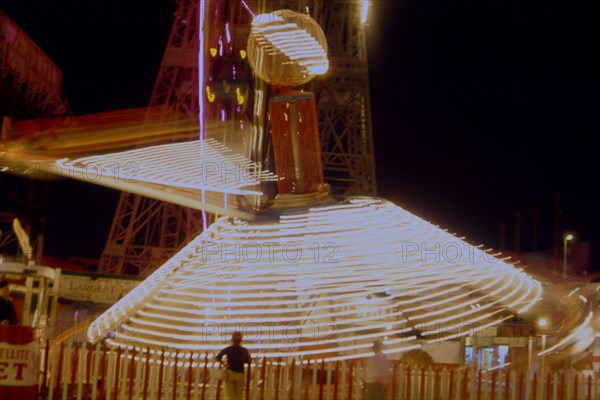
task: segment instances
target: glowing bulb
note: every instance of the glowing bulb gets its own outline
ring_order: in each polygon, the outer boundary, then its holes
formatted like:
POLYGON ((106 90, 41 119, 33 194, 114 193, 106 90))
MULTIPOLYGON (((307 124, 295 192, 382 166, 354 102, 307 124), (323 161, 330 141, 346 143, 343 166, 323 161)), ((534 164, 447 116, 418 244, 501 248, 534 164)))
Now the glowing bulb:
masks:
POLYGON ((369 0, 362 0, 361 15, 361 23, 363 24, 367 22, 368 16, 369 0))
POLYGON ((208 99, 210 103, 214 102, 216 98, 216 95, 214 91, 213 93, 208 85, 206 87, 207 100, 208 99))
POLYGON ((241 105, 244 103, 245 99, 241 92, 240 87, 236 88, 236 92, 237 102, 240 106, 241 105))

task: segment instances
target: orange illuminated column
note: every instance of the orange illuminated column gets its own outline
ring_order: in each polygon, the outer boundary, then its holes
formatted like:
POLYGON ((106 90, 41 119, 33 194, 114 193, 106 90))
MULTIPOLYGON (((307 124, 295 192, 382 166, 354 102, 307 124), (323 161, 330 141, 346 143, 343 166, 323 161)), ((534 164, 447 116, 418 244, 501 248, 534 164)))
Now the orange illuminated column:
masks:
POLYGON ((314 93, 291 91, 286 95, 271 98, 269 104, 270 127, 274 148, 276 171, 279 178, 278 189, 280 194, 300 194, 324 192, 324 182, 321 155, 321 150, 314 93))
POLYGON ((256 75, 279 91, 279 95, 269 100, 269 111, 270 131, 274 149, 279 194, 305 194, 326 192, 324 184, 315 99, 312 93, 294 91, 290 88, 305 84, 316 76, 325 74, 329 67, 325 34, 316 21, 307 15, 287 10, 279 10, 268 14, 255 15, 253 19, 251 32, 248 38, 248 60, 256 75))

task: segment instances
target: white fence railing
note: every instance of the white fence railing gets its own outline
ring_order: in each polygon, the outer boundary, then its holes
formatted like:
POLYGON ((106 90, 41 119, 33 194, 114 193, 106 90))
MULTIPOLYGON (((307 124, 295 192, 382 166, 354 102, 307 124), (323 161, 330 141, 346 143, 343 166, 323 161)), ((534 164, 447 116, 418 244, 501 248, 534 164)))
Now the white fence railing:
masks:
MULTIPOLYGON (((121 399, 185 399, 212 400, 226 399, 222 382, 216 378, 217 366, 210 355, 195 353, 174 353, 144 349, 122 350, 99 346, 85 346, 64 343, 45 352, 46 362, 40 381, 40 394, 42 399, 100 399, 104 400, 121 399)), ((469 368, 421 368, 395 363, 389 388, 389 399, 433 400, 440 399, 499 400, 521 400, 544 399, 560 400, 583 399, 600 399, 600 380, 595 376, 566 372, 551 372, 541 379, 535 374, 530 380, 525 373, 508 370, 480 371, 469 368)), ((273 361, 256 358, 248 370, 244 398, 256 400, 359 400, 363 398, 364 366, 363 361, 328 362, 287 359, 273 361)))

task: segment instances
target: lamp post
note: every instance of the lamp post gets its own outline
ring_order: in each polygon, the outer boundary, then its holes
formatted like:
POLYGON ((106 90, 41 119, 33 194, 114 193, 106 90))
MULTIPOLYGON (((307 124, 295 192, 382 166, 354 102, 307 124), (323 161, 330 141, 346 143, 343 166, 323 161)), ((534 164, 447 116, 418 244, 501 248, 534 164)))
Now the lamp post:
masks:
POLYGON ((542 353, 541 357, 540 366, 540 377, 542 381, 543 382, 545 370, 545 354, 542 354, 545 352, 546 346, 546 336, 547 320, 543 318, 538 321, 539 328, 542 333, 541 336, 541 342, 542 348, 541 353, 542 353))
POLYGON ((563 239, 563 278, 566 278, 567 274, 567 251, 568 241, 570 241, 574 238, 572 234, 566 234, 563 239))
POLYGON ((529 379, 531 379, 532 375, 532 355, 533 341, 533 337, 530 335, 528 338, 528 366, 527 370, 529 379))

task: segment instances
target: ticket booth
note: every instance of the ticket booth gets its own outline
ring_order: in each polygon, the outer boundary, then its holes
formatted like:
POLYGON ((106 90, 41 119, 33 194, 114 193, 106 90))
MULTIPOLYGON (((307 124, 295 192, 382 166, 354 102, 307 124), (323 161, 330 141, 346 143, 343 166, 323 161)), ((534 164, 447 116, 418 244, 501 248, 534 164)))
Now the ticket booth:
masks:
POLYGON ((58 297, 58 286, 60 271, 46 267, 26 264, 4 260, 0 260, 0 277, 9 282, 9 294, 13 302, 17 316, 17 325, 0 326, 0 392, 8 398, 31 399, 38 399, 38 385, 40 381, 44 354, 43 350, 46 345, 46 331, 50 322, 54 320, 58 297))

